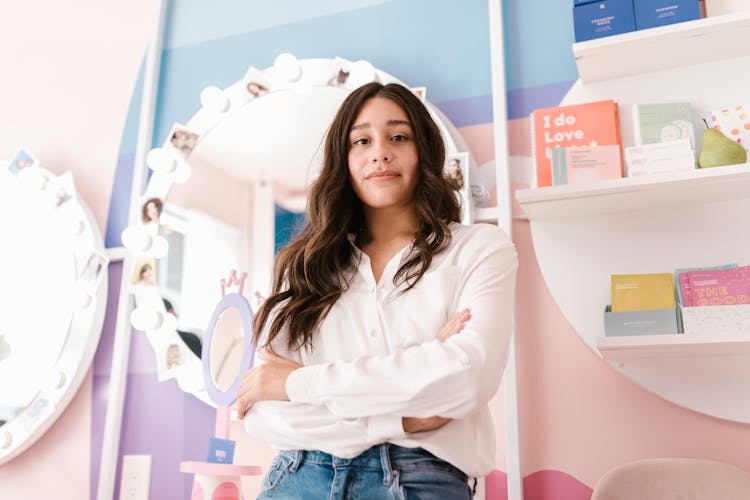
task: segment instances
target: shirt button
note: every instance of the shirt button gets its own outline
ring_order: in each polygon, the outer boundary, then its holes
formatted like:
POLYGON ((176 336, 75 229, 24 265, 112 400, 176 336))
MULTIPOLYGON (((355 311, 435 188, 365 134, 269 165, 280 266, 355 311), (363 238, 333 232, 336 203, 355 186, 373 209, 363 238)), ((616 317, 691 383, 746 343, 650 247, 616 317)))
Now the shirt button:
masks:
POLYGON ((375 337, 377 333, 375 329, 371 329, 369 333, 371 337, 375 337))

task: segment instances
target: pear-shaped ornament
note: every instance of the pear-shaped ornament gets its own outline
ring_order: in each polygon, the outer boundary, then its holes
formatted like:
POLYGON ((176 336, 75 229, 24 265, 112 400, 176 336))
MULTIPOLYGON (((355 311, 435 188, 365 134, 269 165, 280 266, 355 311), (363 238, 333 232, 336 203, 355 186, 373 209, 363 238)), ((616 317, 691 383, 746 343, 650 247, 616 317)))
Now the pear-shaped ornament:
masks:
POLYGON ((702 135, 702 147, 698 159, 698 166, 702 168, 740 164, 747 162, 747 152, 743 146, 724 135, 720 130, 713 128, 707 128, 702 135))

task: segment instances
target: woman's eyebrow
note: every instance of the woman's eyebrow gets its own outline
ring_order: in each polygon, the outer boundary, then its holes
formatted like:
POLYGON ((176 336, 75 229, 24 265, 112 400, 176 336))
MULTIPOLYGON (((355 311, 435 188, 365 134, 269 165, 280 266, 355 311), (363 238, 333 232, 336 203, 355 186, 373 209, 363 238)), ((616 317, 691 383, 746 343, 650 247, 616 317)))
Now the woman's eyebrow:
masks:
MULTIPOLYGON (((405 125, 411 127, 411 125, 409 121, 397 119, 387 120, 387 125, 391 126, 396 125, 405 125)), ((368 128, 371 126, 369 122, 358 124, 351 127, 351 131, 353 131, 368 128)))

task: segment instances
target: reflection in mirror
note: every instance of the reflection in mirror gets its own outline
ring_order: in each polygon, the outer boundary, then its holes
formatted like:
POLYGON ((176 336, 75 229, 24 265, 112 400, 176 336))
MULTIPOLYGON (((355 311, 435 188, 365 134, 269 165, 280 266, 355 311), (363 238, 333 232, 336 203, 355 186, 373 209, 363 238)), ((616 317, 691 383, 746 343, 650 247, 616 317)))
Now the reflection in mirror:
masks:
POLYGON ((35 159, 22 163, 15 161, 8 165, 0 165, 0 234, 4 235, 0 249, 0 391, 0 465, 20 453, 38 439, 62 412, 77 390, 91 362, 100 335, 106 301, 106 267, 109 259, 104 255, 101 238, 87 211, 78 201, 70 172, 57 176, 39 166, 35 159))
POLYGON ((243 353, 243 344, 244 333, 242 317, 238 309, 230 307, 223 311, 214 329, 210 351, 210 372, 214 385, 221 391, 227 391, 237 378, 243 353))
MULTIPOLYGON (((340 104, 352 90, 371 81, 404 83, 364 61, 351 62, 341 58, 296 60, 292 55, 286 54, 277 60, 285 62, 263 70, 251 67, 242 78, 227 88, 207 87, 200 95, 201 109, 183 125, 175 123, 162 146, 149 152, 147 162, 153 172, 141 201, 142 207, 155 197, 162 201, 158 233, 147 238, 130 226, 123 235, 125 246, 139 254, 155 254, 147 242, 163 238, 165 249, 156 262, 156 281, 161 298, 172 305, 179 331, 191 333, 202 342, 215 305, 220 301, 216 286, 229 268, 248 270, 247 298, 254 309, 258 306, 257 298, 268 294, 277 233, 287 228, 274 228, 274 212, 301 214, 305 207, 307 188, 319 171, 324 136, 340 104)), ((442 132, 449 156, 466 150, 457 131, 433 105, 425 102, 442 132)), ((148 233, 150 224, 140 222, 142 234, 148 233)), ((195 395, 205 401, 202 386, 195 395)), ((304 219, 291 216, 292 224, 304 219)), ((187 384, 178 377, 178 382, 183 389, 187 384)), ((183 369, 177 377, 189 375, 183 369)))

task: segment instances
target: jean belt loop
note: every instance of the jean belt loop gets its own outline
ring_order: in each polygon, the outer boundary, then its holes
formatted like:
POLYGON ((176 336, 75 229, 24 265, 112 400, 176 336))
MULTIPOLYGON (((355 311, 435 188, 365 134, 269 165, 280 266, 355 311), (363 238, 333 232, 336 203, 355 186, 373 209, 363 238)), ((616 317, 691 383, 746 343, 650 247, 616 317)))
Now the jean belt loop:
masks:
POLYGON ((305 450, 294 450, 294 457, 290 466, 289 469, 292 473, 296 472, 299 467, 304 460, 306 455, 305 450))
POLYGON ((389 454, 390 445, 387 443, 380 445, 380 452, 381 464, 383 471, 383 484, 386 486, 390 486, 392 482, 394 473, 391 464, 389 454))

